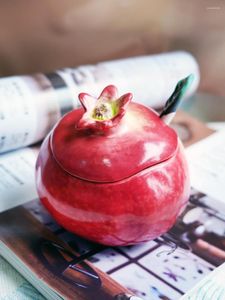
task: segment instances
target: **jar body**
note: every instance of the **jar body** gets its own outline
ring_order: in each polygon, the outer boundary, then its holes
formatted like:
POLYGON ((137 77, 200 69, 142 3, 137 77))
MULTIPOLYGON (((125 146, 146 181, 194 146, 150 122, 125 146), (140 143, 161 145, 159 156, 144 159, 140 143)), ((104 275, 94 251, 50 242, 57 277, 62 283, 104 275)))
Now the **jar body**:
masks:
POLYGON ((80 179, 71 175, 63 170, 56 161, 52 153, 50 145, 50 136, 43 142, 36 165, 36 183, 39 196, 43 204, 58 223, 68 230, 83 237, 102 244, 114 246, 130 245, 139 243, 154 239, 169 230, 174 224, 177 218, 184 208, 188 200, 190 188, 188 169, 182 146, 179 142, 175 155, 167 160, 144 170, 128 178, 112 183, 96 183, 80 179))

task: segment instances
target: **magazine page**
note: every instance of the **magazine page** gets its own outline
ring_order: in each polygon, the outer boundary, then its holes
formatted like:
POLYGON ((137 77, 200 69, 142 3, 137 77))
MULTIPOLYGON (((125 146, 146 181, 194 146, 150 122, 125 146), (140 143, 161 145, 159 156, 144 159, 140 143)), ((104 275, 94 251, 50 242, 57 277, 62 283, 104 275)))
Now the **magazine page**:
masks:
POLYGON ((222 264, 221 266, 217 268, 212 272, 204 279, 197 284, 196 286, 183 296, 180 300, 187 300, 202 299, 209 300, 216 299, 220 300, 224 299, 224 291, 225 293, 224 284, 225 264, 222 264))
MULTIPOLYGON (((217 266, 225 261, 224 231, 225 229, 225 206, 218 208, 218 204, 215 200, 196 190, 192 190, 190 201, 188 206, 174 227, 166 234, 160 238, 141 245, 126 247, 114 248, 108 248, 89 258, 90 261, 99 268, 111 275, 114 279, 118 281, 143 299, 147 299, 155 293, 157 299, 163 296, 169 299, 179 299, 178 295, 186 292, 217 266), (148 286, 151 281, 152 286, 148 286)), ((48 222, 48 226, 54 226, 54 222, 44 211, 37 201, 32 203, 27 204, 27 208, 43 222, 48 222)), ((65 231, 61 227, 60 238, 66 239, 67 243, 74 245, 78 248, 79 243, 73 235, 65 231)))
MULTIPOLYGON (((109 300, 122 293, 124 294, 129 291, 120 285, 91 264, 83 260, 90 255, 99 252, 102 247, 98 245, 84 246, 81 248, 76 247, 69 244, 67 241, 60 238, 42 222, 38 220, 26 209, 22 206, 9 210, 1 214, 0 219, 0 234, 1 238, 0 247, 0 251, 3 257, 12 263, 14 267, 42 293, 48 299, 90 299, 109 300), (82 252, 83 257, 80 256, 82 252)), ((39 201, 34 201, 34 205, 38 204, 38 207, 32 206, 31 210, 33 209, 37 212, 39 205, 39 201)), ((50 225, 55 231, 58 226, 55 222, 50 225)))
POLYGON ((190 171, 190 175, 192 183, 192 185, 201 191, 203 191, 212 196, 222 203, 225 203, 225 192, 224 188, 225 178, 225 129, 223 129, 204 140, 200 141, 196 144, 187 149, 187 154, 190 171))
POLYGON ((10 300, 8 299, 25 300, 31 299, 40 300, 45 300, 46 298, 40 294, 38 290, 27 281, 16 269, 1 256, 0 257, 0 291, 1 291, 0 295, 0 299, 3 300, 10 300))
MULTIPOLYGON (((87 293, 87 287, 96 289, 94 293, 101 299, 98 292, 103 280, 100 273, 83 261, 83 257, 99 269, 107 273, 110 277, 136 295, 143 299, 178 299, 217 267, 225 261, 224 231, 225 227, 225 206, 218 209, 218 204, 216 200, 196 190, 192 190, 189 204, 184 212, 175 225, 168 233, 153 241, 136 246, 112 248, 96 245, 72 234, 60 227, 51 217, 38 200, 31 201, 23 206, 15 208, 1 214, 0 219, 0 230, 1 240, 7 248, 11 250, 41 280, 66 298, 70 299, 71 295, 78 295, 82 298, 82 293, 87 293), (79 269, 83 267, 86 271, 85 276, 81 277, 79 269)), ((1 253, 5 253, 1 244, 1 253)))
POLYGON ((37 74, 30 76, 15 76, 3 78, 0 79, 0 153, 27 146, 42 140, 62 115, 77 106, 77 103, 73 103, 70 92, 66 86, 63 86, 59 88, 54 88, 50 80, 43 74, 37 74))
POLYGON ((35 164, 38 153, 38 148, 27 148, 29 147, 10 152, 0 155, 0 212, 1 212, 31 200, 37 196, 37 194, 34 182, 35 182, 34 173, 35 168, 35 164))
POLYGON ((80 92, 91 92, 94 96, 98 96, 100 91, 106 86, 110 84, 116 85, 121 94, 132 92, 136 102, 141 102, 141 103, 154 108, 161 108, 172 93, 178 81, 183 78, 191 74, 194 74, 194 80, 190 88, 185 97, 188 97, 196 91, 199 83, 200 76, 198 63, 190 53, 182 51, 177 51, 175 52, 165 53, 145 56, 141 56, 114 60, 105 62, 101 62, 95 65, 81 66, 77 68, 69 68, 57 71, 57 74, 63 78, 70 88, 73 94, 76 95, 80 92))

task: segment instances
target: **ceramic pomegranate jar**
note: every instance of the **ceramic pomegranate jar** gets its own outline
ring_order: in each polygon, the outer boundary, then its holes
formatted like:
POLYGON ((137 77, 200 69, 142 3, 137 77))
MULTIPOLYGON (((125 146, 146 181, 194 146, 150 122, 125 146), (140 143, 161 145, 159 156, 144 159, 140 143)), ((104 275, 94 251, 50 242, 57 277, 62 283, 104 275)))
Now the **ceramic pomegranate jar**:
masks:
POLYGON ((116 87, 111 85, 105 88, 98 99, 83 93, 78 96, 83 107, 71 111, 61 119, 42 144, 36 166, 36 183, 38 193, 43 204, 59 224, 71 232, 93 241, 107 245, 130 245, 154 239, 170 229, 186 205, 189 194, 189 175, 186 161, 181 143, 175 131, 164 123, 155 111, 140 104, 131 101, 133 95, 129 93, 118 98, 116 87))

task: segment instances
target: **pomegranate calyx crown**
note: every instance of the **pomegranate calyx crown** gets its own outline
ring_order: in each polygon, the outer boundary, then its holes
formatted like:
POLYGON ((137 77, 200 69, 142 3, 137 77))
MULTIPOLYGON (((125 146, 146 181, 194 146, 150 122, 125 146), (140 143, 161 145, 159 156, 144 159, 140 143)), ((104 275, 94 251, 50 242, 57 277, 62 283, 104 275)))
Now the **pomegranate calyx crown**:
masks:
POLYGON ((78 97, 85 111, 78 123, 77 126, 78 129, 90 129, 94 131, 105 131, 111 128, 116 126, 124 115, 126 111, 126 108, 132 98, 132 93, 127 93, 118 98, 118 93, 117 89, 114 85, 110 85, 105 87, 98 98, 96 98, 88 94, 84 93, 80 93, 78 97))

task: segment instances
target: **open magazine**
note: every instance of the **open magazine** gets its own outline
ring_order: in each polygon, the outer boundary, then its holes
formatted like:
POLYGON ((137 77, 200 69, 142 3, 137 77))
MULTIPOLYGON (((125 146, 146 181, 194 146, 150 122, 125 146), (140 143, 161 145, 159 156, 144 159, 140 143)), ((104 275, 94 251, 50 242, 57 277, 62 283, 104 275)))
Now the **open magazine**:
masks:
MULTIPOLYGON (((7 260, 48 299, 130 299, 128 295, 135 295, 141 299, 180 299, 186 292, 188 299, 195 299, 188 296, 194 286, 199 286, 205 299, 207 295, 203 288, 208 284, 200 284, 216 269, 217 274, 221 269, 217 269, 225 260, 225 200, 224 192, 214 199, 211 187, 211 183, 217 191, 224 177, 220 168, 210 169, 210 164, 206 164, 208 154, 211 161, 216 160, 218 166, 217 148, 222 166, 224 162, 224 150, 225 132, 221 131, 190 147, 187 151, 192 173, 204 174, 205 181, 194 179, 191 194, 188 205, 171 230, 156 240, 135 246, 111 248, 92 243, 66 231, 55 222, 44 208, 36 197, 33 178, 31 174, 35 164, 36 150, 26 148, 0 156, 0 169, 3 175, 0 187, 1 193, 8 196, 7 204, 1 199, 0 230, 0 254, 7 260), (214 148, 214 156, 211 155, 211 144, 214 148), (20 205, 15 207, 15 197, 20 205)), ((224 296, 223 291, 224 286, 212 284, 208 288, 211 296, 219 292, 222 300, 224 296)), ((201 132, 201 138, 213 132, 209 130, 195 127, 196 132, 201 132)), ((181 128, 185 123, 185 117, 181 116, 182 122, 174 125, 181 134, 185 128, 181 128)), ((186 140, 186 145, 191 141, 186 140)))
POLYGON ((1 238, 0 249, 1 254, 38 289, 45 296, 49 299, 113 299, 117 295, 125 291, 111 281, 100 270, 107 273, 113 279, 142 299, 178 299, 225 260, 224 234, 225 228, 225 204, 222 211, 217 209, 218 205, 215 200, 193 189, 189 205, 176 224, 168 233, 158 239, 139 245, 127 247, 111 248, 94 244, 80 238, 66 231, 55 223, 37 199, 5 212, 0 215, 0 234, 1 238))
POLYGON ((95 65, 88 65, 58 70, 48 74, 38 74, 18 76, 13 76, 5 78, 0 78, 0 153, 27 146, 42 140, 63 114, 79 106, 78 95, 81 92, 88 92, 97 97, 104 87, 110 84, 116 85, 121 95, 131 91, 134 96, 134 101, 156 108, 162 107, 173 91, 178 81, 190 74, 194 74, 194 79, 186 95, 189 96, 195 92, 198 86, 199 80, 199 70, 198 65, 195 59, 190 53, 180 51, 153 55, 140 56, 99 63, 95 65))

